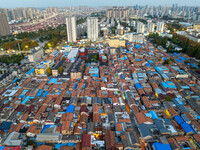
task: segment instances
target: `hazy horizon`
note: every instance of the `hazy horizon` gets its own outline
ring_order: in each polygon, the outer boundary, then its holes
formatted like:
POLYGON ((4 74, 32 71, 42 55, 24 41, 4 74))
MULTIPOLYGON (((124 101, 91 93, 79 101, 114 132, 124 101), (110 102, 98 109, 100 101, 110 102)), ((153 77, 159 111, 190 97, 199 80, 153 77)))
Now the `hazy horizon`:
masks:
POLYGON ((171 0, 142 0, 144 1, 138 0, 114 0, 110 1, 104 0, 94 0, 96 1, 90 0, 75 0, 77 1, 67 0, 0 0, 0 8, 7 8, 26 7, 35 7, 39 8, 52 7, 60 7, 79 6, 89 6, 93 7, 108 6, 132 6, 136 5, 143 6, 147 5, 152 6, 156 6, 160 5, 165 6, 165 5, 170 6, 173 4, 178 4, 178 6, 200 6, 200 1, 198 0, 192 0, 188 1, 184 0, 175 0, 177 1, 171 0))

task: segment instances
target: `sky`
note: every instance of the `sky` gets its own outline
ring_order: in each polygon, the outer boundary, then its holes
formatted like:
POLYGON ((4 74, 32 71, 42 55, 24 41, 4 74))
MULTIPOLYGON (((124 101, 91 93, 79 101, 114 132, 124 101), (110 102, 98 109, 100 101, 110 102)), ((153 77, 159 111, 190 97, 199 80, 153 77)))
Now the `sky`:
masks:
POLYGON ((142 6, 147 5, 151 6, 154 5, 156 6, 161 5, 170 5, 170 6, 175 3, 176 3, 180 6, 186 6, 184 5, 191 6, 200 6, 200 0, 0 0, 0 7, 2 8, 6 8, 25 7, 55 7, 74 6, 132 6, 137 4, 142 6))

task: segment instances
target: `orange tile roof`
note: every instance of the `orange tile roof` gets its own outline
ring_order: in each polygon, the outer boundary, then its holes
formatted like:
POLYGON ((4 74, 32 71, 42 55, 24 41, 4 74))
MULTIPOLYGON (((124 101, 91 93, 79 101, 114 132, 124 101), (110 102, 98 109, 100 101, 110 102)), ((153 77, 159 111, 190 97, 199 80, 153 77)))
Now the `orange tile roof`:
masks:
POLYGON ((79 134, 80 136, 82 128, 80 123, 76 123, 75 127, 74 128, 74 134, 79 134))
POLYGON ((175 140, 179 142, 184 141, 189 141, 189 138, 184 136, 175 136, 175 140))
POLYGON ((73 150, 73 146, 62 146, 61 145, 60 150, 73 150))
POLYGON ((193 134, 193 137, 198 144, 200 145, 200 135, 199 134, 195 134, 194 136, 193 134))
POLYGON ((98 113, 94 114, 93 115, 93 122, 96 122, 94 123, 98 122, 97 123, 100 122, 100 114, 98 113))
POLYGON ((117 123, 115 124, 116 128, 116 131, 123 131, 123 128, 122 123, 117 123))
POLYGON ((119 101, 117 97, 115 96, 113 97, 112 98, 112 103, 114 104, 116 104, 114 103, 119 104, 119 101))
POLYGON ((95 104, 91 107, 93 107, 93 113, 99 113, 99 105, 95 104))
POLYGON ((26 121, 27 120, 29 115, 27 111, 21 118, 20 120, 26 121))
POLYGON ((24 124, 23 123, 19 123, 15 126, 14 131, 19 132, 22 127, 24 124))
POLYGON ((171 116, 173 117, 177 115, 178 115, 178 114, 174 108, 173 107, 169 107, 171 108, 168 108, 168 110, 171 116))
POLYGON ((105 137, 106 149, 115 149, 115 141, 114 132, 109 130, 106 130, 105 133, 105 137))
POLYGON ((45 82, 43 80, 38 87, 38 89, 41 89, 39 90, 43 89, 43 88, 45 84, 45 82))
POLYGON ((69 131, 70 127, 71 121, 64 121, 62 125, 61 131, 65 130, 68 131, 69 131))
POLYGON ((67 121, 72 121, 73 119, 73 113, 67 112, 69 113, 66 113, 62 114, 60 121, 62 122, 67 121))
POLYGON ((35 149, 38 150, 52 150, 53 147, 51 146, 46 145, 43 145, 39 146, 35 149))
POLYGON ((31 133, 35 133, 36 127, 37 129, 36 125, 31 125, 27 131, 27 133, 30 132, 31 133))
POLYGON ((147 118, 143 112, 140 112, 135 115, 135 116, 137 120, 138 124, 143 124, 141 123, 149 122, 153 123, 152 119, 148 117, 147 118))

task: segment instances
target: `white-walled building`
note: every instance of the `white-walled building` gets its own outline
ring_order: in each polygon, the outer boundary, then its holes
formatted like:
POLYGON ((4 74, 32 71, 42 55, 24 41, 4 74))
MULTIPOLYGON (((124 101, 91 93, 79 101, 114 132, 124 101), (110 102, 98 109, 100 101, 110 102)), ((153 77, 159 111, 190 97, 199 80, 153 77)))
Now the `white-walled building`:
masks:
POLYGON ((162 33, 164 30, 164 22, 157 22, 157 26, 156 31, 162 33))
POLYGON ((87 33, 88 39, 93 40, 91 41, 96 41, 98 37, 98 31, 99 33, 98 28, 98 18, 96 17, 88 17, 87 20, 87 33))
POLYGON ((145 25, 141 22, 137 22, 137 33, 144 33, 145 29, 145 25))
POLYGON ((149 33, 153 33, 155 29, 155 24, 151 22, 148 22, 147 27, 147 32, 149 33))
POLYGON ((66 18, 66 22, 67 32, 68 42, 75 42, 77 37, 76 21, 76 18, 74 17, 68 17, 66 18))

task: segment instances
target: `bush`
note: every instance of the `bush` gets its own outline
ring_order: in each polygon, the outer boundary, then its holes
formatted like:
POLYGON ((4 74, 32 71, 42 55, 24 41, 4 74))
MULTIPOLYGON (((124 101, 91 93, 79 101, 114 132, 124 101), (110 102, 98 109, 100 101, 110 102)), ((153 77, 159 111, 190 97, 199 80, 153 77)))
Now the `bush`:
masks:
POLYGON ((64 69, 61 67, 59 67, 58 70, 61 75, 64 69))
POLYGON ((171 101, 171 97, 167 96, 165 98, 166 101, 171 101))

